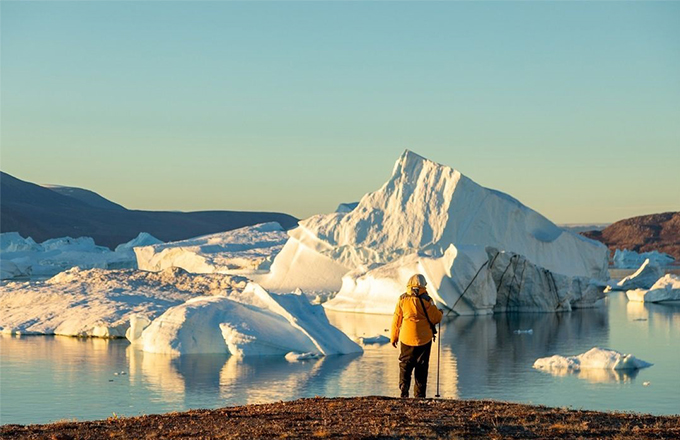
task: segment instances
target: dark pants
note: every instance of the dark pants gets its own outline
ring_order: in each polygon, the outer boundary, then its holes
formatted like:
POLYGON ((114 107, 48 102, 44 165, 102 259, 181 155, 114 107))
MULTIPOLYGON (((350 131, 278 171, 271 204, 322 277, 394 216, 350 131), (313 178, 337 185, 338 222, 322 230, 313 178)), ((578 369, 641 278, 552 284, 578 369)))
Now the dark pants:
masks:
POLYGON ((401 343, 400 348, 399 364, 400 368, 400 380, 399 385, 401 392, 401 397, 408 397, 412 373, 415 368, 414 377, 415 375, 414 396, 424 398, 426 393, 428 370, 432 341, 420 346, 411 346, 401 343))

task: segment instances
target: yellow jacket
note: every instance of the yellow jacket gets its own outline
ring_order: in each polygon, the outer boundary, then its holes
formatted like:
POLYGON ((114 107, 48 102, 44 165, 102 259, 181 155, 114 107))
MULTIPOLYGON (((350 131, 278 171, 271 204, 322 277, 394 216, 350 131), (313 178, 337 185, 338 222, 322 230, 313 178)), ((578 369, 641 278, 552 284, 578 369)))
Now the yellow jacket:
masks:
MULTIPOLYGON (((401 295, 395 310, 391 330, 391 342, 393 343, 400 341, 404 344, 412 346, 420 346, 432 341, 433 335, 419 298, 413 293, 409 292, 401 295)), ((437 307, 433 305, 424 287, 420 287, 418 291, 425 307, 426 312, 432 324, 436 324, 441 321, 443 314, 437 307)))

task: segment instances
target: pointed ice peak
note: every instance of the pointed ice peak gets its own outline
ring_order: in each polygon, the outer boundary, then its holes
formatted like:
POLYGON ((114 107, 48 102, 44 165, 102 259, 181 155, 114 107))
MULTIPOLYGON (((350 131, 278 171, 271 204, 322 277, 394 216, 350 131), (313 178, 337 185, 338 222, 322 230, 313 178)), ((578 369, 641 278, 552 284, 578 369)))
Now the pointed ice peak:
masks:
POLYGON ((413 161, 428 161, 425 157, 421 156, 414 152, 406 148, 400 156, 397 162, 400 163, 405 163, 413 161))
POLYGON ((290 236, 304 242, 306 246, 349 268, 388 263, 406 254, 436 249, 437 256, 451 245, 472 245, 491 246, 523 255, 542 267, 570 276, 600 276, 606 257, 606 247, 592 243, 588 246, 576 234, 566 233, 546 218, 505 193, 482 187, 452 167, 431 161, 409 150, 405 150, 396 162, 392 176, 376 191, 365 194, 355 209, 340 215, 317 216, 301 221, 299 230, 289 232, 290 236), (563 255, 588 254, 587 258, 579 256, 563 263, 563 255))
POLYGON ((393 171, 393 175, 402 173, 409 174, 416 170, 418 168, 422 167, 423 164, 431 161, 419 155, 408 149, 405 149, 396 162, 393 171))

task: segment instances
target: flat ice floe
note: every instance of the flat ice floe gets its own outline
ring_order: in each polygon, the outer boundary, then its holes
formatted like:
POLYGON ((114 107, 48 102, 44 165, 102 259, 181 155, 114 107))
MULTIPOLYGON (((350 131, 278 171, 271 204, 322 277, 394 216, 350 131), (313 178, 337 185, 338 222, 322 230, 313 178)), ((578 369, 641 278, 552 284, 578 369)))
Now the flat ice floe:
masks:
POLYGON ((180 267, 192 273, 235 273, 246 274, 259 271, 268 270, 272 260, 280 251, 288 238, 287 234, 277 222, 271 222, 185 240, 135 248, 138 267, 143 270, 158 271, 170 267, 180 267))
POLYGON ((245 288, 245 278, 219 275, 194 275, 176 268, 154 273, 131 270, 110 270, 94 269, 84 270, 74 268, 57 275, 46 281, 10 282, 3 286, 0 292, 0 332, 14 334, 35 334, 104 337, 125 337, 132 316, 148 320, 157 317, 170 307, 183 303, 192 298, 208 294, 219 295, 245 288))
POLYGON ((250 282, 243 291, 237 294, 215 297, 199 297, 170 308, 141 331, 129 332, 129 338, 132 343, 139 346, 146 352, 178 355, 196 353, 223 353, 238 357, 276 355, 290 357, 292 352, 304 357, 339 354, 357 353, 363 350, 339 330, 330 324, 322 307, 311 305, 303 294, 271 294, 256 284, 250 282))
POLYGON ((148 233, 140 233, 138 237, 117 247, 115 253, 106 247, 96 245, 93 239, 89 237, 64 237, 47 240, 39 244, 29 237, 25 239, 15 232, 0 233, 0 259, 3 267, 2 279, 8 279, 30 277, 49 277, 73 267, 84 269, 98 268, 105 269, 113 269, 132 268, 136 267, 136 259, 132 248, 137 245, 161 242, 148 233))
POLYGON ((650 289, 636 289, 626 291, 626 295, 629 301, 644 302, 675 302, 680 301, 680 277, 672 274, 667 274, 660 278, 652 285, 650 289))
POLYGON ((556 355, 549 357, 537 359, 533 365, 536 369, 560 376, 572 373, 576 373, 585 378, 595 382, 614 380, 625 380, 628 373, 654 365, 629 354, 625 354, 612 350, 595 347, 585 353, 575 356, 564 356, 556 355))
POLYGON ((658 266, 666 266, 673 263, 676 260, 671 256, 665 253, 662 253, 655 251, 640 253, 625 249, 624 250, 616 249, 613 259, 613 265, 615 268, 626 269, 631 269, 636 268, 643 264, 648 258, 651 264, 658 266))
POLYGON ((510 295, 514 310, 553 311, 594 304, 602 295, 591 279, 602 282, 608 279, 608 250, 604 245, 560 228, 538 213, 506 194, 482 187, 452 168, 438 164, 406 151, 396 163, 391 178, 378 190, 366 195, 351 209, 312 217, 299 223, 299 227, 289 232, 290 238, 272 264, 270 273, 255 278, 266 288, 276 292, 285 292, 300 288, 307 293, 339 292, 336 297, 323 305, 333 310, 372 313, 391 313, 408 277, 415 271, 425 274, 433 299, 458 314, 491 313, 497 306, 510 311, 513 307, 497 301, 497 293, 508 280, 494 280, 495 271, 487 247, 521 257, 522 266, 531 267, 521 283, 514 283, 521 275, 515 274, 510 295), (555 285, 551 278, 568 277, 563 283, 574 293, 558 298, 549 290, 535 294, 554 298, 536 302, 532 298, 523 299, 530 286, 541 283, 555 285))

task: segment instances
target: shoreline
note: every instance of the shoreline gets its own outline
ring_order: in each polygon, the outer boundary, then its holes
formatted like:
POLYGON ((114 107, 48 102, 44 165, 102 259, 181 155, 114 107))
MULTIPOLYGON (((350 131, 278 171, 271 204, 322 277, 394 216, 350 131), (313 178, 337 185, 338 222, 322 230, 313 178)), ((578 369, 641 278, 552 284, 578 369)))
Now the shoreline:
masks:
POLYGON ((0 436, 4 439, 66 439, 195 438, 428 438, 560 438, 607 437, 639 439, 680 438, 680 415, 658 416, 647 414, 591 411, 549 407, 487 400, 407 399, 373 396, 346 398, 305 398, 292 401, 228 407, 211 410, 197 410, 131 417, 110 417, 104 420, 88 421, 63 421, 40 425, 0 425, 0 436))

